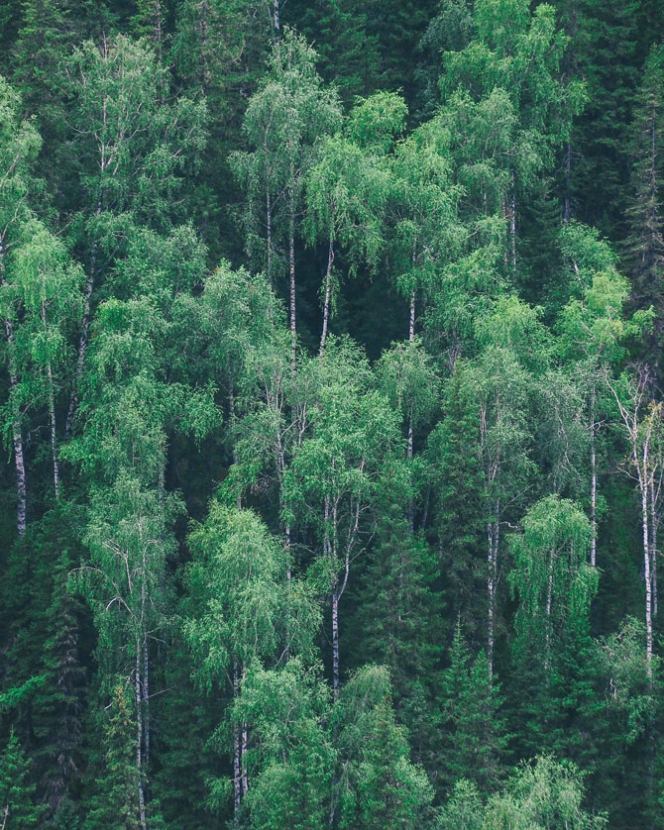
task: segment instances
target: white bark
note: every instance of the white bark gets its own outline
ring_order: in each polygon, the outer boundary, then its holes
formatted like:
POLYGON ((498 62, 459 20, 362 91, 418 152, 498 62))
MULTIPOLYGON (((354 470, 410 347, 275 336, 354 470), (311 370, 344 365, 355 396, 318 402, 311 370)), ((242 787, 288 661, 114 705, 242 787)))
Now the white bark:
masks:
POLYGON ((330 240, 329 245, 328 260, 325 281, 325 289, 323 309, 323 324, 319 353, 322 357, 324 351, 327 337, 330 312, 332 281, 332 268, 334 260, 334 251, 332 238, 330 240))
MULTIPOLYGON (((24 535, 27 524, 27 497, 26 474, 20 418, 20 410, 16 398, 18 390, 18 376, 13 328, 11 319, 5 318, 5 331, 8 349, 8 365, 12 406, 12 441, 13 445, 17 487, 17 530, 19 537, 24 535)), ((7 285, 5 277, 4 254, 5 250, 4 241, 0 236, 0 280, 3 286, 7 285)))

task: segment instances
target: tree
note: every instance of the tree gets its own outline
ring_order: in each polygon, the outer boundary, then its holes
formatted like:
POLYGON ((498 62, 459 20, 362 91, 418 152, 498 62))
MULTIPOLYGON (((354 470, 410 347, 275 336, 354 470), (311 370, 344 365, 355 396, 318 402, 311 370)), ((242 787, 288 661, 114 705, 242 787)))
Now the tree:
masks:
POLYGON ((653 618, 658 611, 657 580, 657 533, 661 515, 661 489, 664 471, 662 449, 662 404, 652 400, 650 389, 650 378, 647 365, 636 377, 622 376, 622 389, 612 388, 620 414, 629 449, 629 470, 639 486, 645 596, 646 655, 649 677, 652 676, 653 642, 653 618))
POLYGON ((17 308, 15 293, 7 279, 8 257, 12 248, 20 238, 22 225, 30 216, 29 198, 31 185, 30 176, 30 166, 40 147, 40 139, 33 125, 26 121, 21 120, 19 112, 20 100, 14 91, 4 79, 0 77, 0 111, 3 115, 0 130, 0 268, 1 313, 4 324, 6 357, 10 386, 9 399, 6 414, 5 435, 11 438, 16 472, 17 502, 17 529, 19 537, 25 534, 27 505, 26 470, 22 432, 22 421, 24 405, 24 392, 21 388, 18 371, 15 335, 17 308))
POLYGON ((441 674, 439 686, 440 726, 443 738, 440 759, 443 786, 449 789, 457 780, 466 779, 474 783, 482 795, 495 791, 502 775, 507 739, 505 732, 505 720, 498 713, 503 702, 498 685, 491 682, 488 670, 486 654, 482 651, 473 661, 463 637, 461 626, 457 623, 449 655, 449 666, 441 674))
POLYGON ((365 100, 358 100, 345 123, 347 136, 333 135, 322 142, 316 162, 308 171, 305 184, 307 211, 304 230, 310 244, 321 242, 328 247, 327 265, 323 290, 323 325, 320 344, 320 354, 324 351, 335 294, 338 289, 333 268, 336 246, 340 244, 345 248, 350 260, 350 273, 355 274, 363 263, 374 271, 383 245, 383 226, 385 209, 390 187, 390 175, 384 163, 384 155, 390 150, 395 137, 402 131, 407 110, 403 101, 397 94, 379 93, 365 100))
POLYGON ((242 808, 249 816, 249 826, 258 830, 288 826, 298 830, 316 830, 325 824, 328 817, 331 776, 335 755, 326 726, 329 715, 329 693, 314 668, 307 670, 300 658, 293 658, 280 670, 262 670, 255 664, 248 672, 242 684, 241 695, 235 700, 232 716, 234 722, 250 731, 253 745, 248 754, 247 761, 251 776, 251 786, 242 808))
MULTIPOLYGON (((638 308, 653 307, 656 323, 652 334, 656 338, 662 327, 662 281, 664 277, 664 220, 661 215, 660 184, 663 166, 664 135, 660 123, 664 92, 664 53, 659 45, 653 45, 645 65, 634 114, 632 146, 632 203, 627 212, 629 231, 626 241, 627 260, 633 281, 634 300, 638 308)), ((651 342, 650 346, 655 362, 660 361, 656 343, 651 342)))
POLYGON ((103 741, 104 757, 99 774, 105 778, 103 793, 91 800, 91 808, 85 824, 86 830, 96 830, 105 826, 110 822, 122 822, 122 826, 130 830, 139 830, 146 827, 145 806, 139 800, 141 770, 137 768, 135 761, 136 750, 135 739, 136 724, 133 718, 131 695, 122 685, 118 685, 113 691, 109 714, 105 718, 103 729, 103 741))
POLYGON ((510 549, 515 563, 509 579, 513 594, 520 601, 515 621, 514 660, 520 683, 527 683, 538 692, 519 701, 519 717, 527 721, 529 727, 520 734, 528 753, 547 744, 557 752, 592 757, 594 747, 587 734, 597 705, 592 689, 595 668, 589 630, 590 607, 597 590, 599 574, 586 560, 593 532, 590 522, 577 504, 557 496, 546 496, 531 507, 522 521, 523 533, 510 536, 510 549))
MULTIPOLYGON (((80 191, 77 242, 83 247, 87 280, 85 288, 74 387, 67 414, 66 433, 70 433, 79 395, 78 388, 86 361, 93 307, 93 294, 122 252, 126 237, 133 223, 138 222, 162 232, 169 230, 172 218, 184 209, 184 202, 179 194, 183 171, 196 160, 205 143, 206 105, 183 97, 170 104, 165 98, 167 83, 165 71, 159 67, 153 52, 119 34, 114 40, 104 39, 99 47, 91 41, 86 42, 72 55, 70 70, 70 92, 73 97, 72 124, 76 139, 74 143, 79 161, 80 191)), ((107 286, 107 292, 112 295, 112 286, 107 286)))
POLYGON ((34 804, 35 785, 30 780, 30 764, 12 729, 8 744, 0 756, 0 818, 2 822, 2 827, 8 830, 26 830, 39 826, 43 808, 34 804))
POLYGON ((433 817, 431 807, 433 792, 424 772, 410 763, 404 731, 396 724, 391 704, 389 675, 383 667, 365 666, 346 684, 336 704, 332 717, 332 729, 338 754, 334 783, 330 826, 368 830, 388 827, 427 828, 433 817))
MULTIPOLYGON (((261 665, 273 666, 291 656, 302 654, 305 659, 310 659, 312 633, 319 619, 307 594, 287 580, 289 552, 276 543, 258 517, 249 510, 232 509, 213 501, 207 521, 190 535, 190 541, 195 557, 189 569, 188 580, 195 600, 194 613, 185 621, 185 634, 199 665, 197 675, 202 686, 209 691, 218 686, 229 691, 235 701, 240 697, 248 672, 259 670, 261 665)), ((236 720, 232 727, 233 765, 233 799, 235 820, 239 821, 241 804, 249 789, 248 748, 248 721, 236 720)), ((252 720, 259 714, 253 711, 252 720)))
POLYGON ((286 260, 289 277, 289 316, 291 336, 291 365, 295 369, 297 337, 296 318, 295 246, 297 220, 302 209, 301 204, 306 170, 312 164, 317 138, 338 129, 341 118, 339 103, 335 91, 324 88, 315 68, 315 52, 291 30, 285 30, 283 38, 275 41, 270 61, 270 72, 264 85, 253 96, 245 115, 243 128, 253 151, 235 155, 235 168, 240 179, 244 182, 248 198, 248 228, 251 238, 262 240, 264 226, 265 242, 265 263, 270 286, 279 273, 272 263, 278 239, 287 250, 286 260), (276 226, 277 236, 272 232, 275 210, 279 211, 276 226), (257 220, 259 231, 251 231, 257 220))
POLYGON ((602 815, 590 815, 582 809, 583 793, 582 777, 576 765, 559 762, 550 756, 542 755, 536 758, 532 764, 523 764, 513 777, 504 793, 497 794, 488 802, 485 820, 482 827, 491 830, 506 826, 525 830, 538 825, 553 828, 569 828, 573 830, 599 830, 606 825, 606 817, 602 815))
POLYGON ((371 376, 364 358, 342 341, 336 349, 328 348, 315 367, 317 371, 315 396, 310 404, 311 434, 294 450, 292 462, 284 478, 284 512, 287 523, 310 529, 317 546, 319 589, 330 597, 331 605, 332 678, 335 701, 340 690, 339 604, 348 584, 352 562, 360 553, 373 533, 371 510, 375 482, 382 464, 390 457, 399 439, 395 415, 381 394, 371 389, 371 376))

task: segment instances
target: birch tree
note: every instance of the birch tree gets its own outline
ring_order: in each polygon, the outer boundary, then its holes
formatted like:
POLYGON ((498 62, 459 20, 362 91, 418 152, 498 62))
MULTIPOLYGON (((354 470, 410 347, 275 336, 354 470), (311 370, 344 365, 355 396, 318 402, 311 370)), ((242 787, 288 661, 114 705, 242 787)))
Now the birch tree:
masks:
POLYGON ((30 192, 30 165, 35 158, 41 143, 33 124, 21 120, 19 113, 20 99, 4 79, 0 78, 0 290, 2 298, 1 306, 4 329, 4 347, 9 378, 9 397, 6 405, 4 431, 12 448, 16 473, 17 507, 17 530, 19 537, 25 533, 27 520, 27 500, 26 467, 23 436, 23 414, 26 402, 21 390, 18 369, 18 359, 15 335, 18 307, 16 292, 8 283, 7 273, 8 259, 12 248, 20 238, 21 226, 30 216, 29 198, 30 192))
POLYGON ((315 148, 320 137, 337 129, 341 121, 340 105, 334 91, 323 86, 315 68, 315 52, 291 30, 285 30, 283 37, 274 43, 267 80, 252 98, 246 112, 243 127, 252 149, 249 153, 235 154, 235 168, 246 189, 248 200, 248 228, 254 240, 264 240, 264 255, 259 264, 265 264, 269 285, 281 274, 281 268, 275 268, 275 250, 279 253, 288 275, 289 321, 291 336, 291 366, 295 369, 297 336, 296 315, 296 236, 303 207, 302 202, 305 174, 315 158, 315 148))

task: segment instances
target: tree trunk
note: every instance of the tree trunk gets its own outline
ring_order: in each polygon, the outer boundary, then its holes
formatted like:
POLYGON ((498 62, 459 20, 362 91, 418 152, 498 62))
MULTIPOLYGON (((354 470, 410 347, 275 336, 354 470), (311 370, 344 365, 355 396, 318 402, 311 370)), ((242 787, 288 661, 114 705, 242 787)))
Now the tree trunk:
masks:
MULTIPOLYGON (((97 240, 94 240, 91 246, 90 269, 85 291, 81 334, 78 351, 76 369, 71 396, 65 423, 65 434, 68 438, 71 434, 72 424, 78 400, 78 387, 84 366, 89 337, 89 333, 91 318, 91 299, 94 288, 96 276, 97 240)), ((103 188, 99 193, 96 210, 96 217, 100 216, 102 210, 104 194, 103 188)))
POLYGON ((339 643, 339 632, 338 609, 339 598, 338 587, 338 577, 334 578, 332 590, 332 639, 333 661, 333 695, 335 704, 338 700, 340 684, 339 643))
POLYGON ((325 289, 323 309, 323 323, 319 354, 322 356, 324 352, 328 329, 328 325, 330 313, 332 278, 332 269, 334 258, 333 240, 330 237, 329 245, 328 260, 325 281, 325 289))
POLYGON ((652 598, 653 602, 653 616, 656 617, 658 613, 657 563, 657 545, 658 527, 659 519, 657 507, 657 489, 655 485, 655 476, 653 475, 650 481, 650 513, 651 535, 650 551, 651 557, 652 598))
MULTIPOLYGON (((57 447, 57 438, 54 384, 51 364, 50 359, 47 363, 48 393, 48 403, 50 427, 51 448, 52 456, 53 472, 54 490, 56 501, 59 501, 59 465, 57 447)), ((45 331, 47 326, 45 304, 42 300, 41 309, 41 318, 45 331)))
POLYGON ((488 574, 487 581, 488 603, 487 638, 487 655, 489 679, 489 684, 492 685, 495 643, 496 598, 497 584, 497 568, 500 533, 500 523, 499 519, 500 505, 498 501, 495 506, 495 519, 487 524, 488 556, 488 574))
POLYGON ((409 325, 409 343, 414 343, 415 333, 416 305, 415 291, 413 290, 410 297, 409 325))
POLYGON ((551 622, 552 610, 553 588, 554 566, 554 549, 549 550, 549 569, 547 587, 546 616, 545 641, 545 648, 544 669, 547 676, 547 684, 549 679, 548 674, 551 668, 551 622))
POLYGON ((596 567, 597 524, 597 475, 596 452, 596 424, 595 420, 596 416, 596 389, 594 383, 591 392, 590 423, 590 450, 591 472, 590 513, 592 532, 590 547, 590 563, 592 567, 596 567))
MULTIPOLYGON (((236 722, 233 726, 233 769, 234 823, 235 827, 239 825, 240 810, 242 794, 241 789, 241 756, 240 731, 239 726, 236 722)), ((233 693, 234 699, 237 699, 239 692, 239 682, 237 661, 233 664, 233 693)))
POLYGON ((652 679, 653 630, 652 617, 652 586, 649 520, 648 487, 647 476, 649 463, 647 446, 644 442, 643 453, 643 467, 639 480, 641 495, 643 552, 644 556, 645 604, 646 644, 647 675, 650 682, 652 679))
POLYGON ((515 279, 517 270, 516 230, 516 198, 514 176, 512 176, 512 188, 510 198, 510 208, 509 212, 510 228, 510 249, 511 257, 512 275, 515 279))
POLYGON ((565 156, 565 190, 563 210, 563 220, 564 224, 568 224, 571 217, 571 198, 570 194, 571 188, 571 143, 569 140, 566 145, 565 156))
POLYGON ((142 764, 143 754, 143 731, 142 698, 141 657, 141 644, 137 638, 135 645, 136 649, 135 668, 135 694, 137 738, 136 743, 136 763, 138 779, 138 792, 140 823, 142 830, 147 830, 147 826, 142 764))
POLYGON ((271 290, 273 289, 272 244, 272 215, 271 196, 269 186, 269 175, 266 179, 266 243, 267 249, 266 253, 267 257, 267 274, 269 286, 271 290))
MULTIPOLYGON (((20 409, 16 400, 18 391, 18 377, 12 321, 6 317, 5 322, 5 329, 8 348, 8 363, 10 386, 10 399, 12 403, 12 438, 16 471, 17 491, 17 530, 19 537, 23 536, 26 530, 27 500, 26 473, 20 419, 20 409)), ((5 288, 6 286, 4 259, 4 241, 0 236, 0 281, 5 288)))
POLYGON ((289 269, 290 301, 290 319, 291 341, 291 369, 294 374, 296 370, 296 349, 297 345, 296 316, 295 249, 295 242, 294 238, 295 230, 295 212, 294 193, 291 193, 290 217, 289 222, 289 269))

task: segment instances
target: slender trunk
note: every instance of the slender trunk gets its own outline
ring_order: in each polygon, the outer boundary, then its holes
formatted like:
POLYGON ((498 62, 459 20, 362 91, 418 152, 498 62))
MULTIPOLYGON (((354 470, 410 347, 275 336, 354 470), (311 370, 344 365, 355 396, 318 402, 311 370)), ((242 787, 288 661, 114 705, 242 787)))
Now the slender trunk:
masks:
POLYGON ((640 480, 642 516, 642 530, 644 561, 644 573, 646 598, 645 607, 647 676, 650 681, 652 680, 653 628, 652 619, 652 588, 649 522, 648 489, 648 455, 647 444, 644 444, 643 453, 643 465, 640 480))
POLYGON ((267 256, 267 275, 270 288, 271 290, 273 287, 272 262, 272 215, 271 196, 269 186, 269 177, 267 177, 266 182, 266 234, 267 256))
POLYGON ((553 587, 554 565, 554 550, 550 548, 549 555, 549 566, 547 590, 546 613, 545 644, 545 651, 544 668, 547 675, 547 684, 548 682, 548 676, 551 666, 550 652, 551 648, 551 626, 552 604, 553 587))
POLYGON ((500 503, 496 501, 494 519, 487 524, 488 556, 488 575, 487 579, 488 599, 487 644, 487 653, 489 680, 489 684, 492 684, 495 644, 496 595, 497 589, 497 575, 498 553, 500 538, 500 503))
POLYGON ((516 198, 514 178, 512 176, 512 189, 510 199, 510 240, 511 258, 512 274, 516 278, 517 264, 516 235, 516 198))
POLYGON ((248 747, 248 730, 247 723, 243 721, 241 732, 241 790, 243 799, 247 795, 249 787, 248 780, 248 772, 246 759, 248 747))
POLYGON ((651 557, 652 598, 653 602, 653 616, 656 617, 658 613, 657 563, 657 544, 658 526, 657 503, 657 494, 655 484, 655 477, 653 473, 650 482, 649 492, 650 498, 650 513, 651 535, 650 551, 651 557))
MULTIPOLYGON (((236 722, 233 726, 233 783, 234 805, 234 825, 239 826, 240 809, 242 795, 241 788, 241 758, 240 731, 239 726, 236 722)), ((239 679, 237 662, 235 661, 233 667, 233 693, 234 699, 237 699, 239 692, 239 679)))
MULTIPOLYGON (((75 412, 78 402, 78 388, 85 362, 86 353, 89 340, 89 333, 91 318, 91 299, 95 284, 96 274, 97 240, 94 240, 91 247, 90 269, 85 291, 81 335, 79 343, 75 375, 65 425, 65 436, 70 437, 75 412)), ((95 216, 99 217, 102 210, 104 191, 100 191, 98 198, 95 216)))
MULTIPOLYGON (((407 446, 407 459, 409 463, 410 474, 412 474, 412 465, 414 450, 414 412, 411 391, 411 400, 409 408, 408 423, 407 446)), ((409 342, 412 346, 415 340, 416 299, 415 291, 413 290, 410 296, 409 323, 409 342)), ((409 528, 412 533, 414 526, 414 507, 412 493, 408 499, 407 511, 409 528)))
POLYGON ((138 792, 140 823, 142 830, 147 830, 144 786, 143 779, 142 761, 143 757, 143 732, 141 666, 141 650, 138 638, 136 642, 135 675, 135 688, 136 722, 137 735, 136 746, 136 763, 138 778, 138 792))
POLYGON ((275 37, 280 34, 280 0, 273 0, 273 17, 275 37))
POLYGON ((144 629, 143 636, 143 666, 142 699, 144 718, 144 756, 147 764, 149 763, 150 749, 150 726, 149 703, 149 665, 148 642, 147 632, 144 629))
POLYGON ((332 639, 333 661, 333 695, 335 703, 338 702, 340 683, 339 678, 340 674, 339 663, 339 633, 338 610, 339 597, 338 588, 338 579, 336 576, 333 581, 332 592, 332 639))
POLYGON ((20 422, 20 410, 16 399, 18 384, 12 323, 8 318, 5 322, 7 340, 9 349, 9 361, 10 393, 12 401, 12 437, 17 479, 17 529, 19 537, 24 535, 26 529, 27 501, 26 472, 24 457, 21 427, 20 422))
POLYGON ((330 237, 327 267, 325 281, 325 289, 323 311, 323 323, 319 354, 322 356, 324 352, 328 329, 330 311, 332 280, 332 268, 334 260, 334 253, 332 236, 330 237))
POLYGON ((592 533, 590 547, 590 563, 592 567, 596 567, 597 525, 597 475, 596 452, 596 424, 595 420, 596 414, 596 388, 593 383, 591 394, 590 417, 590 451, 591 473, 590 514, 592 533))
POLYGON ((296 286, 295 281, 295 242, 294 238, 295 230, 295 201, 294 192, 291 192, 291 199, 289 225, 289 271, 290 293, 290 319, 291 341, 291 369, 294 374, 296 370, 296 348, 297 344, 296 335, 296 295, 295 290, 296 286))
POLYGON ((571 217, 571 199, 570 195, 571 183, 571 143, 569 140, 566 145, 565 156, 565 191, 563 211, 563 220, 564 224, 568 224, 571 217))
MULTIPOLYGON (((50 426, 50 431, 53 471, 54 490, 56 501, 59 500, 59 465, 57 447, 57 434, 56 423, 55 402, 54 383, 51 363, 48 359, 47 366, 48 392, 48 403, 50 426)), ((47 326, 45 304, 42 299, 41 308, 41 318, 45 331, 47 326)))
POLYGON ((410 297, 409 324, 409 343, 413 343, 415 336, 416 303, 415 291, 413 290, 410 297))
MULTIPOLYGON (((26 530, 27 500, 26 474, 20 418, 20 408, 17 402, 18 386, 18 376, 13 329, 11 321, 8 316, 5 320, 5 329, 8 348, 8 363, 10 386, 10 399, 12 407, 12 438, 16 471, 17 491, 17 530, 19 537, 23 536, 26 530)), ((0 280, 3 286, 6 287, 4 259, 4 242, 0 236, 0 280)))

